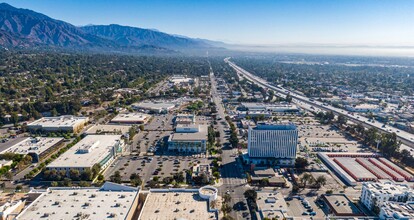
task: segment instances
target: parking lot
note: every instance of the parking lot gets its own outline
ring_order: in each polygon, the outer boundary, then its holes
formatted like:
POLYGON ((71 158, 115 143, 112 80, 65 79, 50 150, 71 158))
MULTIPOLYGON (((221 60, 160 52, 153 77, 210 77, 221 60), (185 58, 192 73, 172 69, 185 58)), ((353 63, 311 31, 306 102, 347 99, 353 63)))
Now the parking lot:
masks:
POLYGON ((314 151, 319 151, 322 149, 329 151, 330 149, 333 151, 356 152, 360 152, 365 150, 361 144, 354 140, 350 137, 343 134, 340 130, 333 126, 323 125, 304 125, 298 126, 299 136, 299 141, 301 145, 309 147, 314 151))
POLYGON ((314 201, 317 197, 301 197, 302 199, 296 197, 290 200, 289 198, 286 202, 288 205, 288 215, 294 217, 300 217, 308 219, 308 218, 312 216, 314 220, 315 219, 324 219, 324 214, 323 210, 318 207, 315 203, 314 201))
POLYGON ((128 155, 126 156, 121 156, 114 161, 107 169, 104 173, 105 180, 110 180, 110 176, 114 174, 116 171, 120 171, 121 176, 123 181, 128 182, 130 177, 132 173, 136 173, 142 178, 143 182, 147 182, 153 178, 153 177, 158 176, 161 180, 165 177, 171 177, 173 173, 184 172, 193 166, 195 164, 200 163, 204 164, 212 162, 204 157, 200 155, 174 156, 138 156, 128 155))

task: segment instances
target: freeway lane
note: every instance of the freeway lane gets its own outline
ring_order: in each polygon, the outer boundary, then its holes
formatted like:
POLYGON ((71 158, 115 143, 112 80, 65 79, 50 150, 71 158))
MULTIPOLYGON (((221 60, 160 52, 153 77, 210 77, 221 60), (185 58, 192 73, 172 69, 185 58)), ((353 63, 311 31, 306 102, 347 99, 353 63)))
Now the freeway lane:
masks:
POLYGON ((327 111, 331 111, 338 115, 342 115, 348 118, 348 120, 359 123, 368 128, 373 127, 377 128, 379 131, 389 133, 394 132, 402 143, 414 149, 414 135, 402 130, 389 126, 383 127, 384 124, 379 122, 368 122, 368 118, 358 115, 350 115, 347 111, 337 108, 330 106, 325 105, 318 101, 312 101, 307 97, 301 95, 297 93, 280 87, 276 87, 272 85, 265 80, 259 77, 252 74, 238 66, 234 63, 230 61, 230 57, 223 59, 228 64, 240 74, 244 76, 247 79, 255 83, 264 88, 271 89, 281 94, 285 95, 290 94, 292 98, 305 103, 321 109, 327 111))

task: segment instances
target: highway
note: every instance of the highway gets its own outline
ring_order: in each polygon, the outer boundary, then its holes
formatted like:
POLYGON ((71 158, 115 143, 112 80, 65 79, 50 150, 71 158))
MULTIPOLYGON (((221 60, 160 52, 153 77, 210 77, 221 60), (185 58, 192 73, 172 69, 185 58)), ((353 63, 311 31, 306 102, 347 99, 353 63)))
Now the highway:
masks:
POLYGON ((290 94, 293 100, 298 104, 306 104, 325 111, 331 111, 337 115, 341 115, 345 116, 349 120, 354 122, 359 123, 368 128, 374 127, 378 129, 379 131, 389 133, 395 133, 400 141, 404 144, 414 149, 414 135, 405 131, 389 126, 384 126, 384 124, 376 121, 368 121, 369 119, 360 115, 356 114, 352 115, 347 111, 342 109, 327 105, 323 103, 309 98, 299 94, 296 92, 288 90, 278 86, 273 86, 272 84, 261 78, 248 72, 231 61, 230 62, 230 57, 224 59, 224 61, 240 74, 250 81, 254 82, 263 88, 265 88, 273 90, 277 93, 284 95, 290 94))

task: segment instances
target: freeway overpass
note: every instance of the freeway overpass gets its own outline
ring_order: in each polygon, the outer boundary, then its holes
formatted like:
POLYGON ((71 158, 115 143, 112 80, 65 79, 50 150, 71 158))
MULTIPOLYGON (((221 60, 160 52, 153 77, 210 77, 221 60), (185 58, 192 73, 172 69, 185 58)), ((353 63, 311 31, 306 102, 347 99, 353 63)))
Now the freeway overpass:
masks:
POLYGON ((374 127, 383 132, 390 133, 394 132, 402 143, 414 149, 414 135, 405 131, 393 127, 387 126, 384 127, 384 124, 376 121, 370 122, 368 118, 358 115, 353 115, 348 113, 348 111, 342 109, 327 105, 323 103, 309 98, 299 94, 293 91, 290 91, 281 87, 272 85, 265 80, 248 72, 231 61, 230 62, 230 57, 223 59, 228 64, 240 74, 244 76, 247 79, 255 83, 264 88, 270 89, 280 94, 285 95, 290 94, 293 100, 295 99, 301 103, 307 104, 326 111, 331 111, 336 114, 345 116, 349 120, 354 122, 359 123, 368 128, 374 127))

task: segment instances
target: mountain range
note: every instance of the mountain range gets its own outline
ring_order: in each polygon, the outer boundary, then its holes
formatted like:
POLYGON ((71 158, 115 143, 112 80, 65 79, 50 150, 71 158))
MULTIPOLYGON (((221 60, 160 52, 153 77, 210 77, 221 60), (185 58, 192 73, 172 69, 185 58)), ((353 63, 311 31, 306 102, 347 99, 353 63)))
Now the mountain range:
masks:
POLYGON ((43 14, 30 10, 17 8, 5 3, 0 3, 0 45, 6 48, 46 48, 75 49, 98 51, 144 53, 170 53, 199 50, 222 49, 215 45, 224 45, 219 42, 191 38, 164 33, 156 30, 125 26, 115 24, 105 25, 91 25, 78 27, 69 23, 51 18, 43 14))

